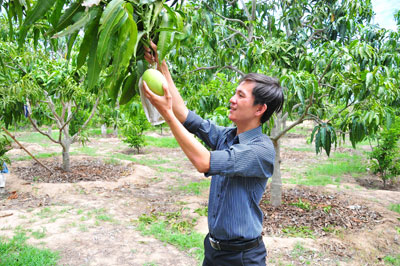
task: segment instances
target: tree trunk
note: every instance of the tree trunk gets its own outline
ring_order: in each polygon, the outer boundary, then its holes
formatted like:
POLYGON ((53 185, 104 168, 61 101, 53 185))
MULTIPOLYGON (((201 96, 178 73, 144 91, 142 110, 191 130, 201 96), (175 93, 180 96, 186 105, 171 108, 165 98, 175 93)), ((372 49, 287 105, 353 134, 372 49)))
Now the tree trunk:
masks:
POLYGON ((63 141, 63 143, 62 148, 63 146, 62 156, 63 162, 62 167, 64 171, 68 172, 72 171, 70 169, 70 153, 69 153, 71 142, 69 139, 67 139, 63 141))
MULTIPOLYGON (((282 199, 281 201, 282 195, 282 184, 280 168, 281 159, 280 154, 280 139, 276 139, 278 140, 273 140, 273 142, 275 150, 275 160, 274 171, 272 176, 271 189, 271 194, 270 199, 272 206, 276 207, 281 205, 282 199)), ((282 123, 282 115, 278 114, 275 121, 274 127, 272 128, 271 133, 272 137, 273 137, 277 136, 281 129, 282 123)))
POLYGON ((116 124, 114 127, 114 131, 113 135, 116 137, 118 137, 118 127, 116 124))
POLYGON ((106 137, 107 132, 107 128, 106 124, 102 124, 101 127, 101 134, 103 138, 106 137))

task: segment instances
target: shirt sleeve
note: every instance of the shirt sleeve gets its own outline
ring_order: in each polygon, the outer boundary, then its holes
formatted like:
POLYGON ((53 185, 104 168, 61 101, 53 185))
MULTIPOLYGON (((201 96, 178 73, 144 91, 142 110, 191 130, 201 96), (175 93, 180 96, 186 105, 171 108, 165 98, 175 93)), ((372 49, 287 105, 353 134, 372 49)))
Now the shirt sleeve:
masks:
POLYGON ((224 127, 218 126, 213 123, 209 120, 205 120, 192 111, 189 111, 187 118, 183 125, 190 133, 194 134, 198 137, 208 146, 213 150, 215 150, 218 144, 220 137, 225 134, 228 129, 224 127))
POLYGON ((249 177, 268 178, 272 176, 274 168, 275 152, 273 146, 266 145, 262 143, 255 143, 253 144, 238 144, 232 145, 229 149, 213 151, 211 152, 210 165, 210 169, 206 176, 219 175, 223 175, 229 177, 236 176, 249 177))

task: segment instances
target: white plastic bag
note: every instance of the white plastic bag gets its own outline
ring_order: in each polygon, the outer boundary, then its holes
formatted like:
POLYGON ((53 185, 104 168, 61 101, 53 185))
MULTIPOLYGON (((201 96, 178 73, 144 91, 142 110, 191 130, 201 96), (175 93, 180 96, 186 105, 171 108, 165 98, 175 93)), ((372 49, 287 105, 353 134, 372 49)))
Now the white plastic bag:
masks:
POLYGON ((1 172, 0 175, 0 189, 3 188, 5 188, 5 184, 6 180, 5 174, 4 176, 1 172))
POLYGON ((161 115, 158 111, 145 96, 142 90, 143 87, 142 78, 140 78, 139 83, 139 91, 142 104, 147 119, 154 127, 154 125, 158 125, 164 123, 165 121, 161 115))

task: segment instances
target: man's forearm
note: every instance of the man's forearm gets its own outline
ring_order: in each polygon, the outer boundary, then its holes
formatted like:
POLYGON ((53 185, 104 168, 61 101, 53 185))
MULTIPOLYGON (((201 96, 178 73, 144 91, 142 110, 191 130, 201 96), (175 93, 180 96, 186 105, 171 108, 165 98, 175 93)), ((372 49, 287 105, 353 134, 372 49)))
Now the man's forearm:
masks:
POLYGON ((166 79, 168 83, 168 87, 173 99, 173 110, 175 115, 178 120, 182 123, 186 120, 188 114, 188 110, 179 92, 174 83, 165 60, 164 60, 160 66, 159 65, 159 69, 162 73, 166 79))
POLYGON ((204 173, 208 172, 210 167, 210 152, 189 132, 186 129, 178 119, 173 115, 169 115, 168 117, 164 117, 177 141, 183 151, 189 159, 199 172, 204 173))

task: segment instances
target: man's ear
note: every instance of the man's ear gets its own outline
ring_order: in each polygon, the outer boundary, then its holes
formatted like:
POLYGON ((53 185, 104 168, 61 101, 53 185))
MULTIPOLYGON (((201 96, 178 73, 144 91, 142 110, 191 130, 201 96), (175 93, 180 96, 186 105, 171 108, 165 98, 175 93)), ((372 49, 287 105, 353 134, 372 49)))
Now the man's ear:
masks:
POLYGON ((256 112, 256 116, 262 116, 267 109, 267 105, 265 104, 259 104, 257 109, 256 112))

